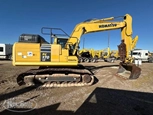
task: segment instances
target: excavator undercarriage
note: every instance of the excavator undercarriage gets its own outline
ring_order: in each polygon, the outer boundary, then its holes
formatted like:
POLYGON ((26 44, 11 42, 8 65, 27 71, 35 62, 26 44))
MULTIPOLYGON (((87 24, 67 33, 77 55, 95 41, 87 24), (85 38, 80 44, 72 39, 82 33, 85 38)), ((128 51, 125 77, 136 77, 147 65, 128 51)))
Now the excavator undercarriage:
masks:
POLYGON ((19 85, 34 86, 41 85, 39 86, 46 87, 62 87, 79 86, 85 86, 92 85, 94 81, 94 78, 93 73, 88 70, 83 67, 85 66, 80 65, 76 67, 39 67, 39 69, 34 69, 28 70, 28 71, 21 74, 17 77, 17 82, 19 85))

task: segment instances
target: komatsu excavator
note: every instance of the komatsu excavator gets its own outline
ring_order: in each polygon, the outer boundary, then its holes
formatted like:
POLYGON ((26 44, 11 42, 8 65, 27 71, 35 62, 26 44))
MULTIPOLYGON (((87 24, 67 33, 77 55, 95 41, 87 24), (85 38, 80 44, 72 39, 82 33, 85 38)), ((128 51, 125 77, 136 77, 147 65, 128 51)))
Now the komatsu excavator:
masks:
POLYGON ((54 42, 50 43, 46 42, 44 38, 39 35, 31 34, 20 34, 18 42, 14 43, 13 48, 13 60, 12 62, 14 66, 39 66, 39 69, 32 69, 18 75, 17 79, 17 83, 20 85, 33 86, 40 85, 43 87, 59 87, 80 86, 92 85, 94 81, 94 77, 93 73, 82 65, 78 64, 78 52, 80 40, 82 35, 85 34, 90 33, 110 30, 121 29, 121 38, 122 42, 119 48, 121 60, 122 61, 119 66, 119 71, 118 69, 117 75, 127 77, 127 71, 131 71, 129 77, 127 78, 134 79, 138 78, 141 72, 141 69, 133 64, 132 63, 132 59, 129 55, 130 51, 134 48, 138 39, 138 35, 132 40, 132 17, 128 14, 120 17, 114 17, 99 19, 95 19, 87 20, 76 25, 70 36, 69 36, 61 29, 57 28, 53 28, 43 27, 41 30, 42 34, 48 34, 54 38, 54 42), (67 38, 63 37, 63 34, 54 34, 52 30, 61 30, 64 34, 64 35, 68 36, 67 38), (122 18, 122 21, 113 21, 117 18, 122 18), (51 32, 46 32, 48 30, 51 32))

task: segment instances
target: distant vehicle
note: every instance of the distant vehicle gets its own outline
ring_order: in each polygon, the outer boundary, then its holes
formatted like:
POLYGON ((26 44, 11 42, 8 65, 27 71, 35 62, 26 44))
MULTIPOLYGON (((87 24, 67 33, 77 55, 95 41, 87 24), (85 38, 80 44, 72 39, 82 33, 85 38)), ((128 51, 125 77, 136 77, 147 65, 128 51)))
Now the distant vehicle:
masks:
POLYGON ((12 60, 12 46, 14 45, 10 44, 0 44, 0 59, 7 59, 12 60))
POLYGON ((139 59, 143 61, 141 62, 148 62, 153 63, 153 57, 149 51, 148 50, 136 49, 137 50, 133 50, 131 53, 132 57, 136 58, 134 59, 139 59))

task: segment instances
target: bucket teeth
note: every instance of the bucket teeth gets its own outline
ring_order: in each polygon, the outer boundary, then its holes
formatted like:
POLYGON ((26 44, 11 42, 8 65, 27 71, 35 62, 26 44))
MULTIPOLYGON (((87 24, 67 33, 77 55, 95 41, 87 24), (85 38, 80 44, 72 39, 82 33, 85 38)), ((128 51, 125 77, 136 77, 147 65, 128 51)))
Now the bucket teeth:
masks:
POLYGON ((122 78, 131 79, 135 79, 139 78, 139 77, 141 73, 141 68, 138 67, 134 64, 127 64, 122 62, 119 64, 119 68, 117 72, 117 75, 124 77, 122 78))
POLYGON ((124 68, 122 67, 124 66, 119 66, 118 72, 116 73, 122 73, 127 70, 124 68))

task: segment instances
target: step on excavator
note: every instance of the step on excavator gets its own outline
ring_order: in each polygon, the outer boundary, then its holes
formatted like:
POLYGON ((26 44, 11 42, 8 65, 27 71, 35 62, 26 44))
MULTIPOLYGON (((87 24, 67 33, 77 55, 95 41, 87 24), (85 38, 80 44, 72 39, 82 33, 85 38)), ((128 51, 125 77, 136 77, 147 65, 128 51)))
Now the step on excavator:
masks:
POLYGON ((117 75, 124 77, 128 79, 135 79, 139 77, 141 72, 141 69, 133 64, 132 63, 132 59, 129 55, 130 51, 134 48, 138 39, 137 35, 133 40, 132 35, 132 17, 128 14, 118 17, 114 17, 99 19, 93 19, 87 20, 76 25, 70 36, 61 29, 57 28, 41 27, 41 33, 47 35, 51 35, 51 43, 48 43, 44 38, 37 34, 20 34, 18 42, 13 43, 13 59, 12 64, 15 66, 38 66, 38 69, 32 69, 18 75, 17 80, 18 85, 32 86, 36 86, 38 85, 44 87, 61 87, 82 86, 88 86, 94 84, 94 74, 84 66, 79 63, 78 60, 79 43, 82 35, 90 33, 110 30, 121 29, 121 40, 125 41, 119 45, 121 61, 119 65, 119 69, 117 75), (115 21, 116 18, 121 18, 121 21, 115 21), (56 32, 61 30, 62 34, 56 33, 56 32))

